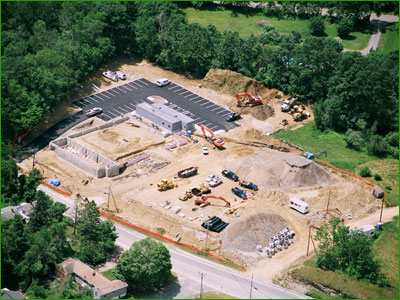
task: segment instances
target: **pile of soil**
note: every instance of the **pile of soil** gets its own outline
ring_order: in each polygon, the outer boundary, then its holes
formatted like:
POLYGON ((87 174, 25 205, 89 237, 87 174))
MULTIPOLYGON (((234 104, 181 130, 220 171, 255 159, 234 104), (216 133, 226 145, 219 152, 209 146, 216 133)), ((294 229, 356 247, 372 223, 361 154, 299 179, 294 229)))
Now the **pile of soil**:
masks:
POLYGON ((237 174, 241 180, 253 181, 260 186, 266 188, 291 188, 315 186, 325 186, 332 183, 332 179, 329 173, 313 162, 303 157, 287 153, 278 152, 266 149, 264 149, 251 154, 253 155, 246 156, 230 161, 226 165, 227 169, 231 170, 237 174))
POLYGON ((257 244, 258 245, 266 246, 270 238, 281 230, 288 226, 288 222, 285 219, 271 211, 253 214, 230 225, 222 232, 222 250, 234 251, 238 250, 248 252, 255 252, 257 244))
POLYGON ((236 99, 233 98, 229 106, 230 109, 238 113, 245 114, 250 114, 255 118, 263 121, 274 114, 274 109, 268 104, 273 100, 275 96, 282 93, 275 89, 269 89, 265 87, 263 83, 254 80, 239 73, 228 70, 210 69, 210 70, 202 81, 202 85, 207 88, 210 88, 223 93, 229 94, 233 96, 237 93, 246 92, 254 96, 260 96, 263 101, 263 105, 252 107, 236 107, 236 99))

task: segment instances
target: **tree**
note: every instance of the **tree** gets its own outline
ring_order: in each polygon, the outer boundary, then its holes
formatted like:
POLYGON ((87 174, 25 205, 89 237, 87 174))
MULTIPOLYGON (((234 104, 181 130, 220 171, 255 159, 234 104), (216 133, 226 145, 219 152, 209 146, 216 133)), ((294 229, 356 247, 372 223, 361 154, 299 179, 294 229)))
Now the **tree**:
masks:
POLYGON ((358 231, 350 231, 349 228, 336 219, 329 221, 329 225, 323 225, 317 232, 315 239, 320 242, 318 246, 319 250, 316 254, 317 256, 317 265, 324 270, 340 270, 350 276, 360 279, 364 278, 374 283, 383 278, 379 271, 379 265, 372 248, 372 239, 358 231))
POLYGON ((325 26, 324 21, 322 17, 314 17, 310 19, 309 28, 311 34, 315 36, 323 36, 325 33, 325 26))
POLYGON ((353 29, 354 25, 352 20, 347 18, 342 18, 337 25, 337 32, 339 37, 344 38, 342 37, 347 37, 351 32, 353 29))
POLYGON ((87 285, 81 289, 72 276, 69 275, 62 281, 58 279, 55 282, 55 287, 50 290, 48 295, 48 299, 93 299, 93 292, 87 285))
POLYGON ((114 271, 114 275, 118 278, 128 283, 129 287, 133 290, 142 292, 147 291, 152 291, 163 287, 168 281, 170 279, 172 266, 168 249, 164 245, 149 238, 133 243, 130 249, 120 258, 114 271))
POLYGON ((348 147, 356 150, 359 151, 361 150, 364 144, 364 139, 362 134, 360 131, 356 131, 351 129, 348 129, 347 131, 344 139, 348 147))

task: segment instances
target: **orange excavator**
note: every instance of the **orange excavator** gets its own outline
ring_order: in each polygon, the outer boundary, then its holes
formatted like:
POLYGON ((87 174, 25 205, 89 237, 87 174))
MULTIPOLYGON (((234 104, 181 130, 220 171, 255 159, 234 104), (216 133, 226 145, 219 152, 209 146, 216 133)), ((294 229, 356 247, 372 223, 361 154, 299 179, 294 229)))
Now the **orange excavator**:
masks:
POLYGON ((197 197, 195 200, 195 204, 198 205, 204 204, 208 205, 212 203, 206 201, 210 198, 218 199, 224 201, 225 203, 225 207, 231 207, 230 201, 229 203, 225 198, 217 196, 211 195, 207 195, 209 196, 197 197))
POLYGON ((244 106, 248 106, 253 107, 259 105, 263 105, 262 100, 260 96, 252 96, 248 93, 237 93, 235 94, 237 101, 237 106, 240 107, 242 106, 243 97, 247 97, 247 101, 244 104, 244 106))
POLYGON ((216 137, 213 131, 207 127, 201 124, 200 125, 201 129, 205 139, 209 141, 217 147, 220 148, 222 148, 224 144, 224 141, 221 139, 216 137), (206 131, 210 133, 211 137, 206 136, 206 131))

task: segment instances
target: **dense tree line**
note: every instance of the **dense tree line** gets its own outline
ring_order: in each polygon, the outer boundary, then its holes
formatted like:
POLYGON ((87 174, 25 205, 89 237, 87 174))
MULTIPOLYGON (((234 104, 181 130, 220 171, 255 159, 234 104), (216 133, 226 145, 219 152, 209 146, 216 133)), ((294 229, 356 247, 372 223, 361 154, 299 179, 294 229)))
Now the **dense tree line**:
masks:
MULTIPOLYGON (((17 135, 36 126, 40 120, 48 116, 53 108, 75 88, 78 82, 97 69, 111 57, 124 52, 134 54, 169 69, 202 77, 213 67, 233 70, 261 81, 268 87, 277 88, 315 103, 316 125, 321 129, 333 129, 347 134, 348 144, 354 148, 367 149, 372 153, 383 156, 389 154, 397 157, 395 136, 398 132, 398 52, 387 55, 376 53, 364 57, 357 53, 342 53, 342 45, 335 40, 321 37, 303 37, 295 30, 289 35, 282 35, 271 26, 265 28, 265 33, 244 39, 234 32, 218 32, 214 26, 202 27, 197 24, 188 24, 178 5, 171 2, 80 2, 76 3, 28 2, 2 2, 2 64, 2 106, 3 138, 13 139, 17 135)), ((396 9, 396 5, 391 2, 349 2, 283 2, 278 6, 268 5, 263 12, 268 15, 268 8, 316 18, 322 7, 328 7, 331 14, 335 13, 338 20, 352 20, 350 25, 343 21, 344 33, 347 27, 374 11, 380 12, 388 8, 396 9)), ((317 32, 321 22, 317 17, 315 21, 317 32)))

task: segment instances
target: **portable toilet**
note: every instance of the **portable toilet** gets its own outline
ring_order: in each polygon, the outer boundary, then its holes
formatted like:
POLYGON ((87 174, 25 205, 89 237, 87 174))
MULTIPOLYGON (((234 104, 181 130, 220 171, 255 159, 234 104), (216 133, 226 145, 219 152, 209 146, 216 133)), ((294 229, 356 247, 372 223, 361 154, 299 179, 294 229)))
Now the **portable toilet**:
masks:
POLYGON ((188 138, 192 138, 191 137, 192 132, 189 130, 188 130, 186 135, 187 135, 188 138))
POLYGON ((312 153, 306 152, 303 154, 304 157, 311 160, 314 159, 314 155, 312 153))

